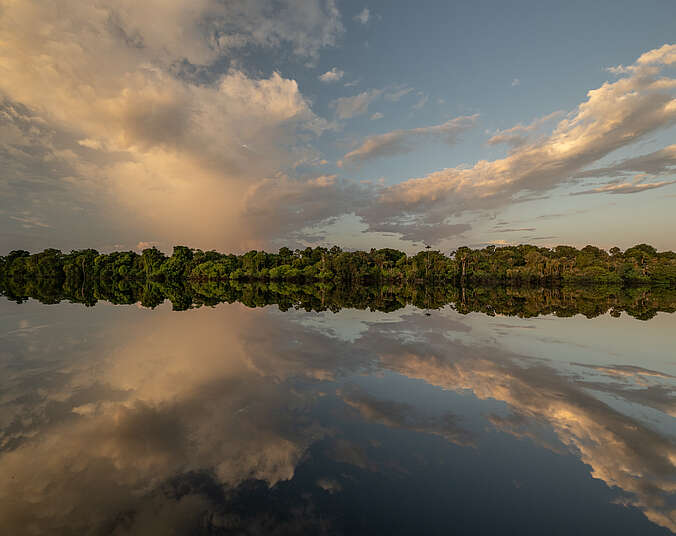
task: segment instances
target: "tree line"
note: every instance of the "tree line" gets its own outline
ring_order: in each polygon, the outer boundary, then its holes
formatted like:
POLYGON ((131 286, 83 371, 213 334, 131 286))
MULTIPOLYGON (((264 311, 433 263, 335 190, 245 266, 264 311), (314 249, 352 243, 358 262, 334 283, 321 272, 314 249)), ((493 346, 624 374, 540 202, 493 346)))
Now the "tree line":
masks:
POLYGON ((109 282, 245 281, 310 283, 315 282, 356 285, 369 284, 425 284, 466 286, 487 285, 530 285, 553 286, 565 284, 595 284, 627 286, 645 285, 676 286, 676 253, 669 251, 659 252, 648 244, 639 244, 623 251, 615 247, 607 251, 590 245, 580 249, 568 246, 549 248, 526 245, 497 247, 492 245, 481 249, 462 247, 448 254, 429 249, 410 255, 394 249, 386 248, 363 251, 344 251, 336 246, 330 248, 318 247, 292 250, 283 246, 276 254, 253 250, 241 255, 229 254, 175 246, 170 257, 156 248, 145 249, 139 254, 133 251, 102 253, 92 249, 76 250, 66 253, 51 248, 34 254, 19 249, 0 257, 0 279, 19 281, 34 279, 55 279, 75 288, 94 281, 109 282))

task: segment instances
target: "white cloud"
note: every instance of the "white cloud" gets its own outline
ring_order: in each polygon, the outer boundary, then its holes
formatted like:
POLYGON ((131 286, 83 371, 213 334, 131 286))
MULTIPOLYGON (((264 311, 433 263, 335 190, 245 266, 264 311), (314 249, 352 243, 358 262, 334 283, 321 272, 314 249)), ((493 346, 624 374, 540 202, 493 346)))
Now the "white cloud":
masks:
POLYGON ((339 81, 344 75, 344 71, 337 68, 338 67, 334 67, 318 77, 321 82, 327 83, 339 81))
POLYGON ((662 73, 663 66, 676 63, 676 45, 667 45, 644 54, 628 70, 631 74, 612 83, 608 82, 597 89, 589 91, 587 100, 558 124, 552 133, 537 141, 517 148, 507 157, 491 161, 482 160, 470 167, 457 167, 445 169, 389 187, 382 191, 377 204, 361 215, 371 226, 414 221, 421 225, 432 225, 467 211, 502 206, 515 200, 519 194, 547 191, 567 182, 576 181, 575 175, 617 149, 624 147, 659 129, 676 124, 676 80, 662 73))
POLYGON ((368 112, 368 108, 371 103, 382 95, 382 90, 376 89, 372 89, 351 97, 343 97, 333 100, 329 105, 336 110, 336 115, 341 119, 348 119, 368 112))
POLYGON ((393 102, 399 101, 402 97, 414 91, 414 88, 406 87, 384 94, 384 98, 387 100, 393 102))
POLYGON ((370 18, 370 11, 369 9, 365 7, 361 12, 354 16, 354 20, 362 24, 363 25, 367 24, 370 18))
POLYGON ((420 92, 418 94, 419 98, 417 102, 412 106, 413 109, 418 110, 423 108, 427 103, 430 97, 420 92))
POLYGON ((370 118, 372 120, 376 120, 381 119, 385 116, 381 113, 379 112, 375 112, 377 113, 372 114, 370 118))

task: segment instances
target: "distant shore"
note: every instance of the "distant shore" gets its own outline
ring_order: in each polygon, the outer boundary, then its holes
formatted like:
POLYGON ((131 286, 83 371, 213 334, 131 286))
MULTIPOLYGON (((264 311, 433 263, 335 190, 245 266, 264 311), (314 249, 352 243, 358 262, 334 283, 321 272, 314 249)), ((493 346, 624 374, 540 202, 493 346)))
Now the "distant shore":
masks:
POLYGON ((437 284, 463 286, 482 285, 531 285, 554 286, 566 284, 584 284, 621 286, 654 285, 676 287, 676 253, 669 251, 659 252, 650 245, 640 244, 623 251, 615 247, 608 251, 592 246, 577 249, 569 246, 558 246, 551 249, 528 245, 496 247, 492 245, 482 249, 462 247, 448 254, 430 248, 413 255, 389 248, 366 251, 343 251, 340 247, 295 249, 282 248, 276 253, 250 251, 241 255, 227 254, 175 246, 170 257, 154 247, 138 253, 131 251, 103 254, 93 249, 77 250, 67 253, 52 248, 33 254, 21 249, 0 257, 0 280, 19 282, 40 279, 54 279, 66 286, 76 288, 95 283, 104 287, 118 282, 235 281, 283 281, 301 283, 321 282, 337 284, 437 284))

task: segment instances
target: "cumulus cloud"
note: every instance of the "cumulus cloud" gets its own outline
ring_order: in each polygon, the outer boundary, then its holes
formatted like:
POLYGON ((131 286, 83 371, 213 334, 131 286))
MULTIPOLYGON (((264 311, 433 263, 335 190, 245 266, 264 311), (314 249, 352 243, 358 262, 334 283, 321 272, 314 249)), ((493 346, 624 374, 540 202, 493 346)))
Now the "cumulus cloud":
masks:
POLYGON ((328 83, 338 81, 344 76, 344 71, 337 68, 338 67, 334 67, 318 77, 321 82, 328 83))
POLYGON ((348 119, 368 112, 368 108, 371 103, 382 95, 383 91, 379 89, 372 89, 363 92, 351 97, 343 97, 333 100, 330 105, 335 111, 338 118, 343 119, 348 119))
POLYGON ((212 69, 212 63, 235 57, 244 46, 285 47, 301 58, 315 58, 322 47, 332 45, 343 30, 333 0, 283 1, 272 5, 266 2, 200 0, 189 4, 181 2, 95 4, 65 1, 58 5, 30 2, 4 4, 0 27, 0 90, 5 96, 0 122, 0 156, 7 164, 0 189, 13 192, 25 187, 30 195, 15 194, 11 208, 39 202, 44 213, 76 214, 60 218, 61 239, 88 218, 103 220, 101 227, 132 244, 147 236, 231 248, 244 247, 238 238, 258 240, 241 234, 242 195, 254 184, 294 164, 308 140, 327 127, 327 122, 314 114, 295 81, 276 73, 253 77, 241 68, 212 69))
POLYGON ((404 129, 397 130, 367 138, 361 146, 343 156, 342 163, 360 163, 380 157, 389 156, 406 153, 412 151, 418 143, 428 140, 439 140, 450 145, 456 143, 459 135, 474 126, 478 119, 478 114, 470 116, 460 116, 438 125, 404 130, 404 129))
POLYGON ((377 225, 387 222, 392 224, 415 221, 421 225, 433 225, 464 212, 502 206, 512 201, 520 194, 543 192, 575 180, 575 175, 617 149, 624 147, 659 129, 673 125, 676 121, 676 80, 663 73, 663 68, 676 62, 676 45, 666 45, 658 49, 643 54, 629 70, 629 75, 614 82, 607 82, 597 89, 589 91, 587 100, 560 122, 550 135, 518 147, 505 158, 491 161, 482 160, 470 167, 448 168, 386 188, 381 192, 377 203, 361 216, 368 224, 377 225))

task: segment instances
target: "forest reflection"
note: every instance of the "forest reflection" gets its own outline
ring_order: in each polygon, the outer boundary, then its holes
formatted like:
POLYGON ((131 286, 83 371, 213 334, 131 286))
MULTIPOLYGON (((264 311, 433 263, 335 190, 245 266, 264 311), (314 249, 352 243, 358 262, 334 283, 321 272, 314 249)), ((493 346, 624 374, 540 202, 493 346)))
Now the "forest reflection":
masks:
POLYGON ((480 312, 489 315, 503 315, 525 317, 552 315, 564 317, 580 314, 590 318, 608 313, 617 317, 623 312, 639 319, 648 320, 660 312, 673 313, 676 309, 676 289, 660 287, 566 286, 561 287, 493 286, 460 287, 454 286, 406 286, 370 285, 340 286, 324 283, 313 284, 222 282, 203 282, 191 281, 171 283, 148 282, 143 284, 123 281, 103 287, 99 285, 76 288, 64 287, 58 280, 36 279, 20 283, 5 281, 0 291, 10 300, 19 303, 31 298, 49 305, 65 301, 91 306, 101 300, 116 304, 140 304, 145 307, 153 308, 168 300, 174 310, 180 311, 198 307, 238 302, 250 307, 278 305, 280 310, 299 309, 317 312, 350 308, 389 312, 413 305, 421 309, 435 310, 449 305, 460 313, 480 312))

